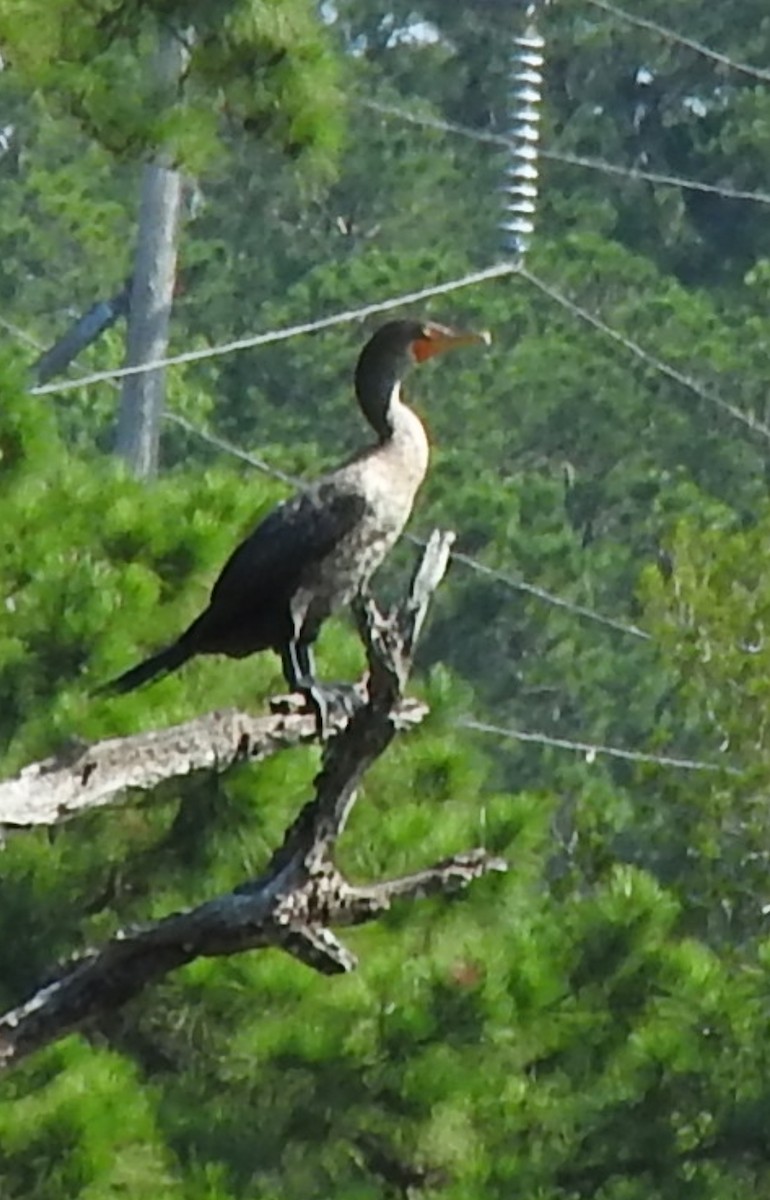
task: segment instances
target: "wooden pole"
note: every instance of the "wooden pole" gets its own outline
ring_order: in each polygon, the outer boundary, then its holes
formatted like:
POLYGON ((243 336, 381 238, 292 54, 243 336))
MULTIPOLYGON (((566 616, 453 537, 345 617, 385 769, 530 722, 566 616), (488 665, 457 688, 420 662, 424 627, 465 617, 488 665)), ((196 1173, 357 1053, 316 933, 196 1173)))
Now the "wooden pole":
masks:
MULTIPOLYGON (((166 356, 175 279, 179 220, 182 195, 182 176, 169 163, 167 155, 159 155, 155 161, 145 166, 142 179, 138 234, 127 337, 125 366, 138 366, 166 356)), ((115 452, 125 459, 134 474, 140 477, 151 477, 157 470, 160 429, 165 397, 165 372, 163 368, 126 377, 122 388, 115 443, 115 452)), ((187 50, 182 40, 165 28, 160 35, 156 69, 160 93, 176 95, 187 60, 187 50)))

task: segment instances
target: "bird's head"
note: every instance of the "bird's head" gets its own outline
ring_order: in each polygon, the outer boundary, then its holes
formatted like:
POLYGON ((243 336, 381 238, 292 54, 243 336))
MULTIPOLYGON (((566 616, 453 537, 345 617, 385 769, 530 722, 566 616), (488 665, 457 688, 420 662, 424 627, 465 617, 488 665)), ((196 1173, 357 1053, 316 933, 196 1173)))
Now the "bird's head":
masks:
POLYGON ((475 344, 489 345, 491 339, 488 332, 477 333, 463 331, 426 320, 400 319, 387 322, 376 330, 361 352, 355 374, 356 391, 365 413, 370 414, 374 405, 387 404, 393 391, 409 368, 454 347, 475 344))
POLYGON ((454 347, 472 344, 489 344, 490 336, 488 332, 479 333, 467 332, 433 322, 408 319, 400 319, 387 322, 374 333, 362 351, 361 360, 398 363, 401 369, 415 363, 421 363, 431 357, 454 347))

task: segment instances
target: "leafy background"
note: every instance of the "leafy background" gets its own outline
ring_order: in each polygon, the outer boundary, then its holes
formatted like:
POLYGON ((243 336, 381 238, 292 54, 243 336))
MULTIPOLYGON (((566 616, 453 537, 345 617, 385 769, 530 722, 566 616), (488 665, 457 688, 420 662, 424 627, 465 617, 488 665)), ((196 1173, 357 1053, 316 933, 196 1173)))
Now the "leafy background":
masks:
MULTIPOLYGON (((396 872, 481 841, 510 858, 512 871, 453 902, 427 902, 352 936, 362 969, 331 983, 272 953, 192 965, 99 1028, 51 1047, 3 1082, 0 1098, 0 1193, 9 1200, 245 1200, 438 1194, 457 1200, 519 1195, 540 1200, 711 1200, 766 1195, 770 1176, 767 1013, 768 824, 766 810, 770 514, 766 438, 590 330, 522 279, 503 280, 431 301, 426 314, 494 332, 492 350, 431 365, 410 381, 435 443, 434 465, 412 528, 454 527, 460 549, 490 568, 650 634, 642 641, 456 564, 432 614, 416 683, 434 715, 372 771, 343 851, 345 869, 361 880, 396 872), (462 724, 470 717, 507 729, 718 764, 717 771, 687 770, 481 734, 462 724)), ((171 143, 190 177, 173 333, 175 349, 206 345, 371 302, 468 272, 498 257, 502 150, 373 113, 371 98, 496 133, 506 128, 508 55, 524 14, 495 3, 285 3, 184 6, 199 46, 183 98, 148 95, 143 81, 157 21, 179 18, 180 4, 8 0, 0 17, 0 120, 15 130, 0 164, 0 387, 0 727, 4 774, 74 741, 167 724, 218 705, 256 705, 280 683, 274 659, 198 663, 142 694, 96 702, 88 692, 193 616, 229 547, 286 489, 168 422, 160 477, 150 484, 130 480, 110 456, 117 392, 107 384, 38 398, 26 391, 34 353, 17 331, 48 346, 97 298, 115 294, 130 271, 140 164, 155 145, 171 143)), ((532 271, 685 374, 765 423, 770 229, 767 205, 615 176, 546 157, 532 271)), ((0 881, 0 1004, 16 1004, 63 958, 133 922, 154 919, 255 874, 309 789, 318 754, 307 749, 219 777, 173 782, 146 800, 46 833, 8 837, 0 881)), ((767 87, 585 3, 543 11, 548 60, 544 148, 745 190, 766 191, 770 106, 767 87)), ((365 330, 351 325, 170 371, 169 408, 289 472, 311 475, 366 436, 350 407, 350 370, 365 330)), ((630 7, 744 62, 768 63, 770 24, 763 2, 629 1, 630 7)), ((361 652, 344 620, 325 631, 319 656, 330 677, 353 677, 361 652)), ((123 330, 117 326, 82 358, 78 370, 120 365, 123 330)), ((380 582, 391 593, 413 552, 405 546, 380 582)))

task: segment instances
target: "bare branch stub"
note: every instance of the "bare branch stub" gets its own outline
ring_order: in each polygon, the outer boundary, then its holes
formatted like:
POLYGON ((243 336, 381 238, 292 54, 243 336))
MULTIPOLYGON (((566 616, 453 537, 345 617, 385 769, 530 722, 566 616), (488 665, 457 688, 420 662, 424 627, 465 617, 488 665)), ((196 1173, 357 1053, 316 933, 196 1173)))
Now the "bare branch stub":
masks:
POLYGON ((430 598, 445 572, 453 535, 436 533, 430 540, 403 604, 386 618, 371 600, 362 601, 356 613, 370 663, 365 700, 350 719, 333 725, 339 729, 326 744, 314 796, 292 824, 263 874, 228 893, 144 928, 122 932, 105 945, 64 966, 29 999, 0 1018, 0 1068, 8 1067, 33 1051, 112 1012, 167 973, 199 957, 221 956, 268 946, 280 947, 320 973, 335 974, 352 970, 357 962, 329 926, 353 926, 376 918, 395 901, 457 891, 488 872, 506 870, 505 863, 482 850, 469 851, 411 875, 366 887, 350 885, 336 868, 331 853, 352 809, 363 773, 387 747, 399 729, 422 720, 428 710, 424 704, 402 697, 414 647, 430 598))
POLYGON ((420 899, 439 894, 449 894, 462 890, 476 879, 490 872, 504 872, 508 869, 505 860, 491 856, 484 849, 475 849, 451 857, 433 866, 403 877, 366 887, 348 887, 345 895, 341 897, 342 911, 335 916, 337 925, 354 925, 370 921, 389 909, 394 901, 406 899, 420 899))

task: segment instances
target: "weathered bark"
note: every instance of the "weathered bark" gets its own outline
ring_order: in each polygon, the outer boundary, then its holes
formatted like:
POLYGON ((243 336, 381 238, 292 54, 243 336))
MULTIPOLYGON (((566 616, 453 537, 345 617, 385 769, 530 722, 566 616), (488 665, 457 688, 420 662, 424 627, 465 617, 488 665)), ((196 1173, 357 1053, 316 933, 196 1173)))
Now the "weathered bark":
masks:
MULTIPOLYGON (((131 295, 125 366, 139 366, 165 357, 175 281, 178 231, 183 186, 181 174, 161 157, 146 165, 143 172, 137 245, 131 295)), ((159 439, 165 396, 165 372, 163 368, 127 376, 123 382, 115 445, 116 453, 125 459, 138 477, 152 476, 157 468, 159 439)), ((187 56, 185 45, 171 30, 163 30, 160 35, 157 68, 159 91, 176 89, 180 84, 187 56)))
POLYGON ((289 828, 262 875, 191 910, 170 916, 148 927, 122 931, 100 949, 89 951, 51 973, 49 980, 27 1000, 0 1018, 0 1068, 7 1068, 34 1050, 108 1015, 170 971, 201 956, 217 956, 270 946, 281 948, 322 973, 333 974, 353 970, 356 960, 328 926, 349 926, 373 920, 398 899, 413 899, 461 888, 487 872, 506 869, 505 863, 482 850, 469 850, 412 875, 368 886, 349 885, 334 864, 333 851, 353 806, 363 774, 391 742, 404 721, 422 717, 425 710, 404 710, 403 691, 411 666, 413 650, 431 595, 446 570, 452 536, 433 534, 403 605, 385 618, 371 601, 360 602, 356 615, 367 650, 369 668, 366 701, 326 745, 313 796, 289 828))
MULTIPOLYGON (((176 726, 69 748, 50 758, 24 767, 15 778, 0 782, 0 830, 7 834, 26 829, 61 824, 84 812, 118 802, 127 790, 147 791, 167 779, 191 774, 197 771, 223 770, 240 761, 257 762, 296 745, 313 742, 316 737, 316 718, 314 712, 286 710, 260 717, 235 710, 215 711, 176 726)), ((417 700, 403 699, 397 711, 403 723, 420 721, 428 709, 417 700)), ((332 733, 344 727, 348 718, 344 713, 332 711, 328 718, 332 733)), ((279 706, 287 708, 290 699, 279 706)))

